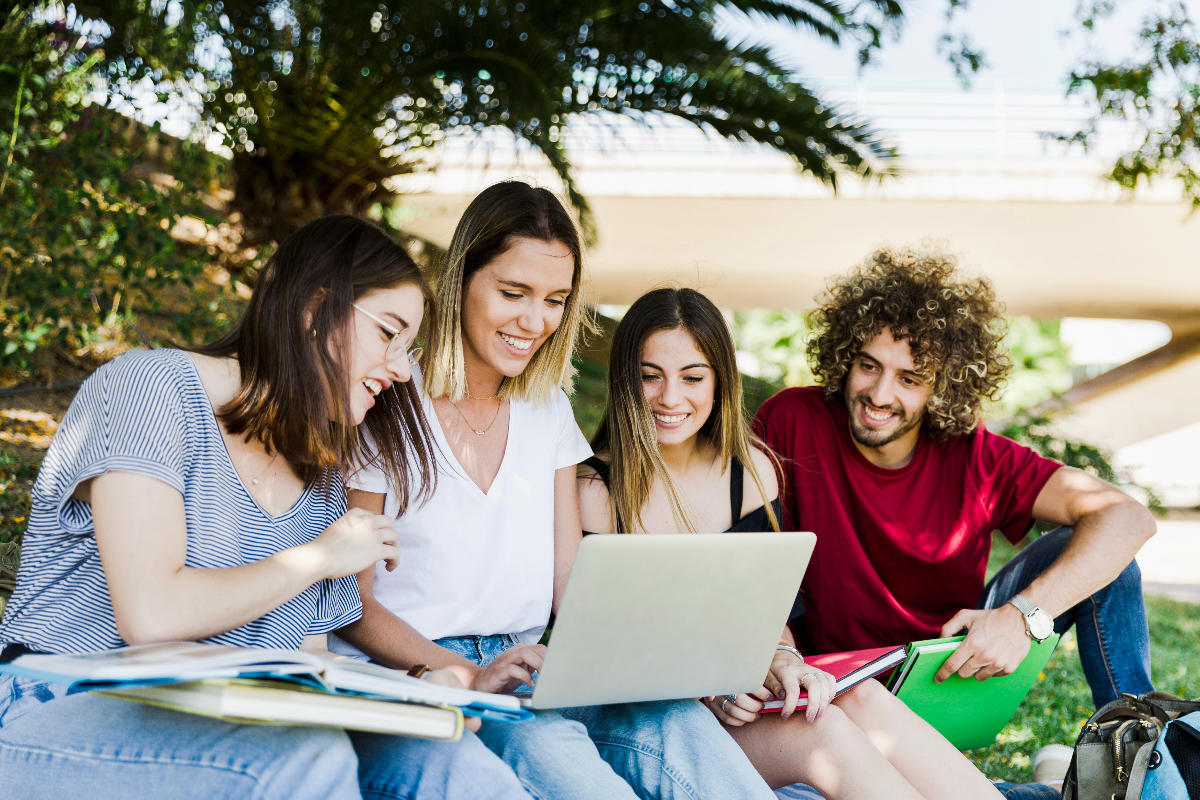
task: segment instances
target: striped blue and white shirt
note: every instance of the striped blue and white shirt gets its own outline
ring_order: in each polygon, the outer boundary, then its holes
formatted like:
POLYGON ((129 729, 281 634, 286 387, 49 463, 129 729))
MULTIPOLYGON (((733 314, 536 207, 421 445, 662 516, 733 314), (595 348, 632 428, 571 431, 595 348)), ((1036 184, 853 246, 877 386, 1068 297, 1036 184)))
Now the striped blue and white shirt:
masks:
MULTIPOLYGON (((289 511, 272 518, 250 496, 229 458, 214 412, 191 357, 179 350, 132 351, 111 361, 86 380, 73 401, 49 449, 32 492, 32 505, 16 586, 0 626, 0 643, 21 643, 34 650, 58 653, 81 652, 122 646, 96 544, 90 505, 70 497, 79 483, 113 469, 153 477, 183 494, 187 532, 186 566, 198 568, 228 568, 260 560, 279 551, 311 541, 346 511, 339 480, 329 497, 320 488, 308 487, 289 511)), ((205 641, 245 646, 297 648, 306 635, 326 633, 360 618, 361 605, 354 575, 335 580, 322 580, 257 620, 205 641)))

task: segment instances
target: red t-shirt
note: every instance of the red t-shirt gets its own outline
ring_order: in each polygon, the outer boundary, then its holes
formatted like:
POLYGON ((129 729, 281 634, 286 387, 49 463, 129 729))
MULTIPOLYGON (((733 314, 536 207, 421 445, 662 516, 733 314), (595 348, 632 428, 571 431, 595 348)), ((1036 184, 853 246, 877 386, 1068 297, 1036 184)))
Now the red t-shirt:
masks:
POLYGON ((783 507, 785 530, 815 532, 818 541, 804 580, 806 614, 796 622, 801 640, 812 652, 824 653, 900 644, 937 636, 942 625, 959 609, 976 607, 982 595, 992 530, 999 529, 1014 544, 1026 535, 1032 524, 1032 508, 1038 494, 1060 464, 980 426, 974 433, 938 441, 922 435, 911 463, 899 469, 884 469, 871 464, 856 447, 850 435, 848 413, 841 398, 827 398, 821 386, 782 390, 761 406, 755 421, 756 432, 783 461, 783 507))

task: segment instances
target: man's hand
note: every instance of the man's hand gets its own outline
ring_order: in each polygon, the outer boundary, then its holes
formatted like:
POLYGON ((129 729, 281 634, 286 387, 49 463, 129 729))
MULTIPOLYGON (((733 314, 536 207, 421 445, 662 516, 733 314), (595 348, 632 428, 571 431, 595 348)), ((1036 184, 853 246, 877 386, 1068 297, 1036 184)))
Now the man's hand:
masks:
POLYGON ((974 677, 981 681, 996 675, 1007 675, 1015 672, 1029 651, 1032 642, 1025 631, 1025 619, 1018 609, 1009 603, 999 608, 987 610, 961 610, 944 625, 941 632, 942 637, 955 637, 964 627, 969 629, 965 639, 946 661, 936 674, 934 680, 939 683, 956 673, 963 678, 974 677))

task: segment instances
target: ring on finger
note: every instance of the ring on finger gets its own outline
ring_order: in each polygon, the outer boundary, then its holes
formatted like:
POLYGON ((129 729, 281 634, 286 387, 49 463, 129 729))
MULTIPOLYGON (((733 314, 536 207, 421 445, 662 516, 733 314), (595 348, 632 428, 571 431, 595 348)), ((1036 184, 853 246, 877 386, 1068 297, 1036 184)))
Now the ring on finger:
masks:
POLYGON ((737 702, 737 694, 726 694, 724 696, 728 702, 733 703, 735 706, 737 702))
POLYGON ((727 697, 726 699, 724 699, 720 707, 723 713, 727 713, 725 707, 728 703, 729 701, 727 697))

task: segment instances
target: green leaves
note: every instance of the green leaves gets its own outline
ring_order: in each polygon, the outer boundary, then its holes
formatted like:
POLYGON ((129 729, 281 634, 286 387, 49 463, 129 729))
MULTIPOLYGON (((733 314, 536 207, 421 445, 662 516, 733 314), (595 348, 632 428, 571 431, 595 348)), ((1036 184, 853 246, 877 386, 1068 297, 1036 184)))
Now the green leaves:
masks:
MULTIPOLYGON (((166 166, 174 177, 149 169, 143 149, 170 150, 165 138, 101 107, 82 105, 83 97, 94 88, 100 56, 86 38, 68 31, 64 25, 41 25, 31 13, 15 10, 0 22, 0 125, 11 122, 12 128, 3 132, 9 158, 0 192, 0 329, 4 332, 0 366, 7 372, 28 373, 44 351, 61 353, 69 359, 82 355, 112 356, 95 348, 121 346, 123 331, 139 331, 134 343, 147 345, 152 340, 141 331, 138 315, 151 316, 191 304, 193 280, 205 269, 208 254, 201 248, 186 249, 170 232, 182 216, 208 219, 212 213, 201 201, 217 175, 215 161, 199 147, 180 144, 166 166), (149 176, 159 174, 159 186, 149 176)), ((181 315, 169 314, 162 327, 187 342, 209 333, 211 327, 198 330, 181 315)))
MULTIPOLYGON (((1107 177, 1132 194, 1141 184, 1160 178, 1179 180, 1184 200, 1195 210, 1200 209, 1200 98, 1200 36, 1184 5, 1180 4, 1146 19, 1139 34, 1140 50, 1135 58, 1119 62, 1091 60, 1072 72, 1069 93, 1086 94, 1096 102, 1097 114, 1084 129, 1069 135, 1058 135, 1056 139, 1090 145, 1104 119, 1116 119, 1135 123, 1141 143, 1120 156, 1107 177)), ((1096 18, 1112 10, 1106 6, 1080 21, 1090 29, 1096 18)))
POLYGON ((581 0, 473 0, 469 2, 346 0, 260 5, 254 0, 185 1, 146 8, 139 0, 101 0, 87 8, 112 26, 107 71, 128 88, 145 79, 167 88, 185 78, 203 84, 204 124, 232 147, 238 182, 233 208, 243 215, 249 242, 277 240, 308 219, 324 213, 359 213, 388 198, 387 179, 421 168, 421 153, 451 131, 501 126, 540 150, 562 179, 587 231, 591 231, 587 201, 576 188, 561 129, 574 114, 616 113, 640 119, 669 113, 722 136, 766 144, 794 156, 798 168, 834 186, 843 174, 889 175, 896 155, 872 129, 821 103, 764 49, 724 39, 716 26, 717 11, 773 17, 837 42, 842 35, 869 45, 902 14, 898 2, 882 0, 850 5, 828 0, 741 0, 727 5, 707 0, 581 0))

